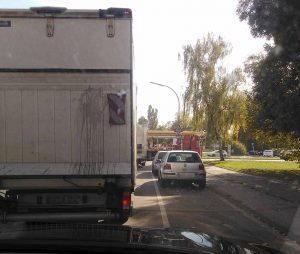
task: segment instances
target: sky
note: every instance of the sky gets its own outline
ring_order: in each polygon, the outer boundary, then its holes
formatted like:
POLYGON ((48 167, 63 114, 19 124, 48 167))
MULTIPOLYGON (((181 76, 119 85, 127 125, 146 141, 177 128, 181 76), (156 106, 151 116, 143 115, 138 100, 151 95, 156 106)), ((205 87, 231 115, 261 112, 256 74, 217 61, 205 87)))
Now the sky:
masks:
POLYGON ((184 45, 194 45, 198 39, 202 38, 211 32, 217 36, 221 36, 232 45, 232 53, 225 61, 226 68, 230 71, 237 67, 241 67, 249 55, 263 52, 264 39, 253 38, 250 32, 250 28, 246 22, 241 22, 236 14, 238 0, 153 0, 149 1, 143 0, 88 0, 82 1, 50 0, 34 0, 30 1, 20 0, 0 0, 0 8, 28 8, 34 6, 59 6, 71 9, 102 9, 110 7, 122 7, 131 8, 133 13, 134 68, 134 81, 138 87, 137 100, 137 116, 147 116, 148 105, 158 109, 158 116, 159 124, 164 124, 169 121, 174 121, 178 110, 177 98, 171 90, 151 84, 151 81, 167 85, 173 88, 181 98, 187 84, 182 63, 182 49, 184 45))

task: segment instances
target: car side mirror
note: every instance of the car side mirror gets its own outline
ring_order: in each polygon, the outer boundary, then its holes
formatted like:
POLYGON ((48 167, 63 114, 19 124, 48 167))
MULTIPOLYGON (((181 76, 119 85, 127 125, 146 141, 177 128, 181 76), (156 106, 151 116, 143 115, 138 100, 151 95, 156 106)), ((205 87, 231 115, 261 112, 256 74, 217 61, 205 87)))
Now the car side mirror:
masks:
POLYGON ((161 159, 157 159, 156 161, 157 163, 161 163, 163 161, 161 159))

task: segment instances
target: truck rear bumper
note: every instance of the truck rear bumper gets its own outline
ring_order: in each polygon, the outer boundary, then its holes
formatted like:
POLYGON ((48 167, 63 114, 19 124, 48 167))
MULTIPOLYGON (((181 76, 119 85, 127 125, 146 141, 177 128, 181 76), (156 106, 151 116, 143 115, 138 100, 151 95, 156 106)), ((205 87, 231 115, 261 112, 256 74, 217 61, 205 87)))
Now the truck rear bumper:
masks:
POLYGON ((7 213, 9 214, 2 213, 2 218, 1 218, 4 223, 9 222, 17 222, 21 221, 34 222, 95 222, 103 220, 116 221, 120 219, 120 214, 107 211, 97 212, 73 213, 69 212, 65 213, 31 213, 27 214, 17 213, 7 213))

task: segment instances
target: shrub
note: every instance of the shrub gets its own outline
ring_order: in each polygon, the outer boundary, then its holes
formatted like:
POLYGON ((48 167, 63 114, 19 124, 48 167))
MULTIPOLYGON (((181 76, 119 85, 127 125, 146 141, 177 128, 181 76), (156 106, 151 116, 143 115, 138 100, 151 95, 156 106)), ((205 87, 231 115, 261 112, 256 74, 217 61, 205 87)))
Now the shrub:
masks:
POLYGON ((245 145, 238 141, 233 141, 231 145, 231 147, 233 150, 233 154, 236 155, 245 155, 247 154, 247 150, 245 145))

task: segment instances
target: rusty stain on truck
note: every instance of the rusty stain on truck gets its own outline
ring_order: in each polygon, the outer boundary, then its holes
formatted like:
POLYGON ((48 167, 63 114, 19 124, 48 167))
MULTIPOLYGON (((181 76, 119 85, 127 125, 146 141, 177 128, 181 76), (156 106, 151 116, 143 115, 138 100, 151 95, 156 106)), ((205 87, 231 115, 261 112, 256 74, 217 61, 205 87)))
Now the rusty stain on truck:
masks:
POLYGON ((79 172, 83 171, 86 174, 95 174, 96 171, 101 171, 103 167, 104 149, 104 110, 106 109, 107 103, 104 102, 103 90, 104 89, 100 88, 95 89, 90 87, 83 92, 79 101, 79 108, 78 112, 80 115, 81 120, 80 141, 80 153, 79 172))

